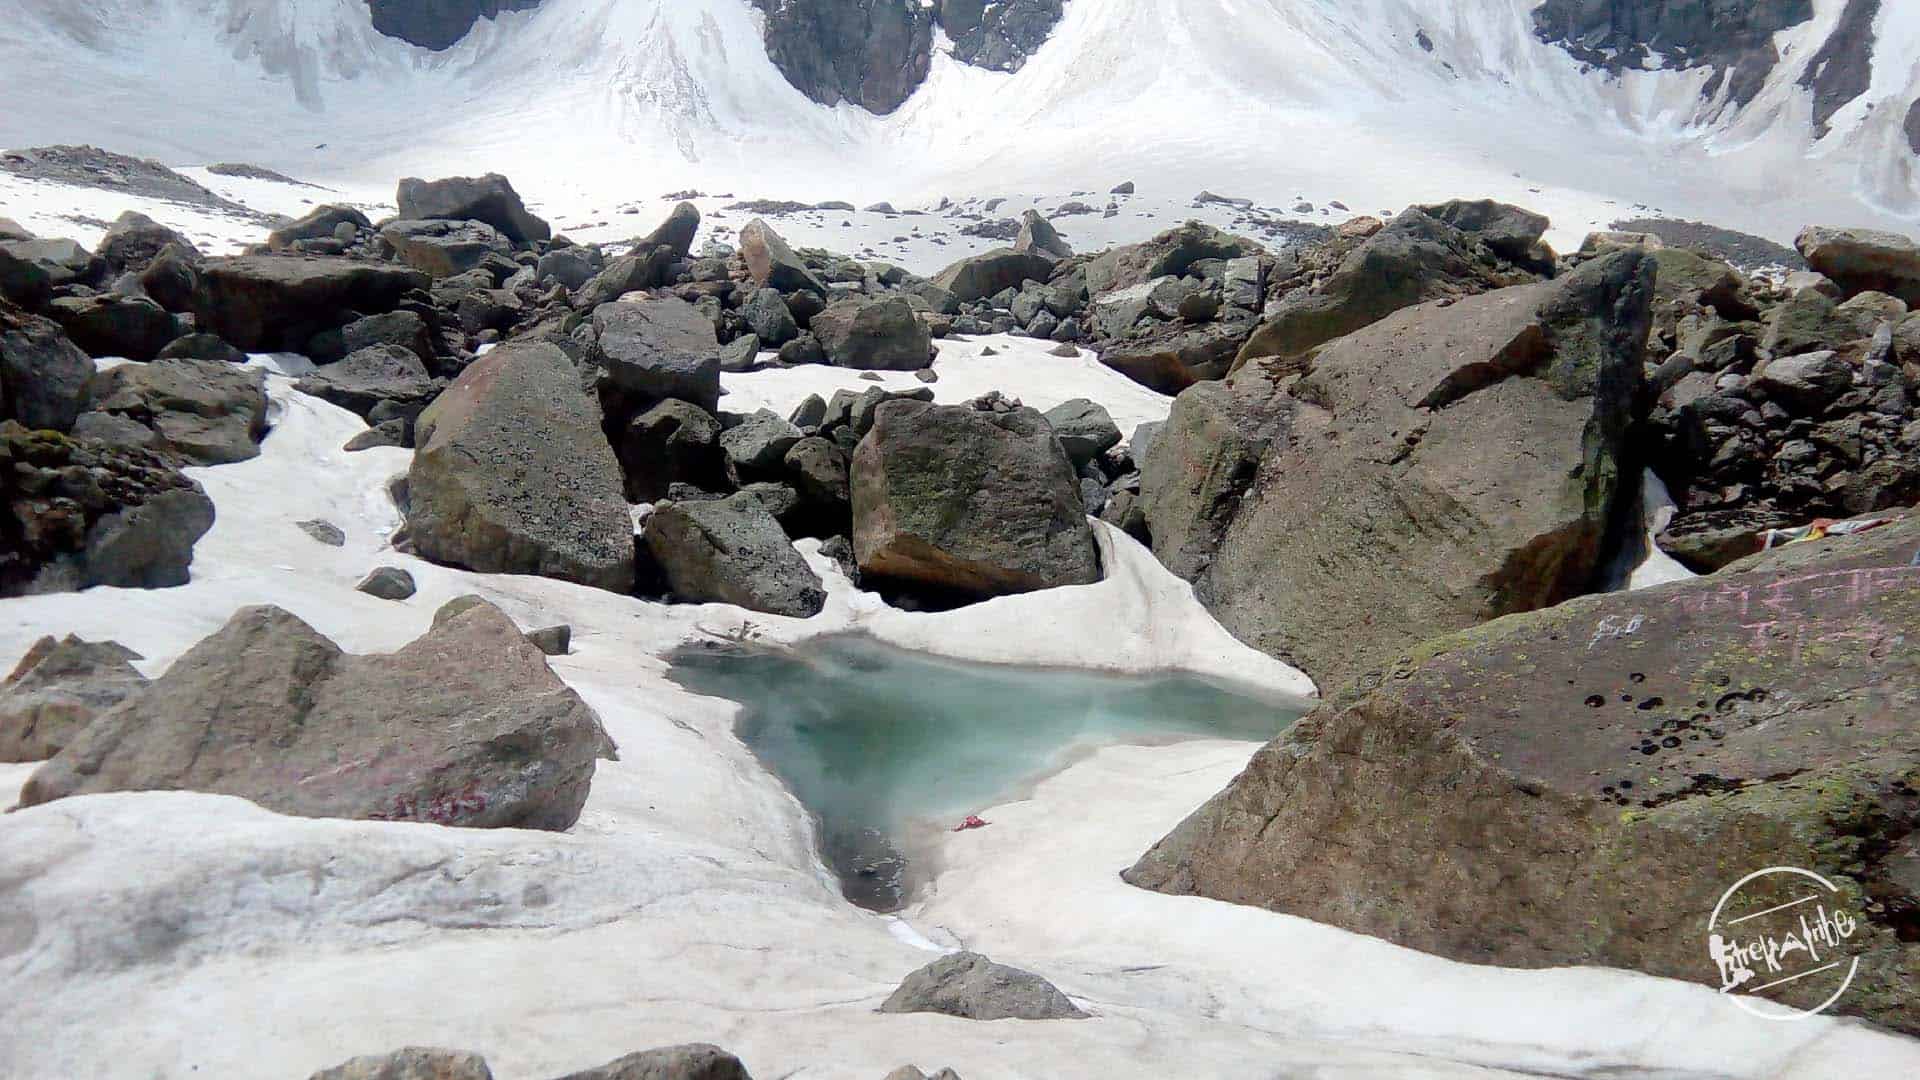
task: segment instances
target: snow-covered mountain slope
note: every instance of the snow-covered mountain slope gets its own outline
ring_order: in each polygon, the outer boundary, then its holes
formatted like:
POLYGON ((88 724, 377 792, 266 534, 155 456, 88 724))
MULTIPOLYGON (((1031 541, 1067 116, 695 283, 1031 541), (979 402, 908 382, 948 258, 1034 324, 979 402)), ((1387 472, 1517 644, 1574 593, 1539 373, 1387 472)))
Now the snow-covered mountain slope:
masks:
POLYGON ((546 0, 536 9, 483 20, 453 48, 433 53, 377 33, 363 0, 13 0, 14 15, 0 29, 0 145, 87 141, 180 164, 248 160, 312 181, 378 191, 400 174, 499 169, 547 207, 602 205, 696 185, 751 196, 912 203, 937 197, 1104 190, 1122 178, 1181 199, 1204 187, 1275 204, 1339 201, 1368 212, 1457 194, 1529 203, 1555 216, 1561 241, 1641 205, 1784 238, 1811 220, 1898 226, 1920 220, 1920 165, 1903 127, 1920 90, 1920 4, 1879 4, 1867 91, 1831 116, 1826 137, 1814 139, 1814 93, 1801 83, 1842 16, 1846 0, 1813 0, 1814 18, 1774 37, 1781 59, 1746 106, 1730 101, 1709 67, 1608 75, 1537 39, 1528 0, 1075 0, 1049 40, 1017 74, 986 71, 938 54, 925 85, 889 117, 811 103, 767 60, 759 14, 747 0, 546 0))

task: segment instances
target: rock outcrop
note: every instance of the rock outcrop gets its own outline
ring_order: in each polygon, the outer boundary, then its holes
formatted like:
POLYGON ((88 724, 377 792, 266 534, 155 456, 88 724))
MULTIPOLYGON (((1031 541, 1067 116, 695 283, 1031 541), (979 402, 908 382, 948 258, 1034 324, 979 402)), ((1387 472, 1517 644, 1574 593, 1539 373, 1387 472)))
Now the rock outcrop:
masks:
POLYGON ((75 430, 114 443, 131 436, 136 444, 194 465, 228 464, 255 458, 266 432, 267 400, 264 371, 218 361, 187 359, 169 359, 117 365, 93 377, 90 412, 75 430), (85 420, 101 415, 116 417, 146 430, 147 436, 88 428, 85 420))
POLYGON ((934 16, 927 6, 882 0, 820 0, 804 4, 770 0, 754 0, 765 14, 765 38, 768 57, 794 87, 815 101, 831 106, 845 100, 876 114, 889 114, 899 107, 925 79, 931 63, 934 16))
POLYGON ((504 12, 532 10, 540 6, 541 0, 367 0, 375 29, 381 33, 430 50, 439 51, 447 49, 462 40, 482 18, 491 19, 504 12))
POLYGON ((552 239, 552 231, 547 223, 529 212, 507 178, 499 174, 490 173, 480 177, 458 177, 429 181, 409 177, 401 180, 396 191, 400 219, 415 221, 434 219, 482 222, 497 230, 511 243, 522 244, 552 239))
POLYGON ((977 952, 958 952, 943 957, 911 973, 878 1009, 883 1013, 931 1012, 972 1020, 1026 1020, 1081 1019, 1088 1015, 1040 975, 993 962, 977 952))
POLYGON ((49 636, 39 639, 0 685, 0 762, 29 762, 50 759, 100 716, 145 688, 148 681, 129 663, 142 657, 114 642, 89 643, 71 634, 62 640, 49 636))
POLYGON ((189 790, 241 796, 277 812, 301 816, 421 821, 453 826, 564 829, 574 824, 588 793, 596 758, 613 754, 613 745, 590 708, 548 669, 544 656, 499 609, 480 603, 439 624, 394 654, 350 656, 301 620, 277 607, 248 607, 188 652, 143 692, 101 717, 30 778, 20 794, 23 807, 76 795, 125 790, 189 790))
POLYGON ((1147 464, 1141 498, 1156 511, 1156 546, 1189 573, 1204 563, 1195 590, 1224 625, 1243 640, 1300 668, 1329 690, 1397 655, 1426 635, 1561 601, 1589 589, 1622 487, 1620 455, 1638 398, 1653 291, 1653 266, 1640 251, 1628 251, 1586 264, 1559 280, 1412 308, 1326 346, 1306 376, 1278 375, 1267 394, 1292 400, 1260 402, 1258 383, 1240 390, 1252 403, 1218 402, 1224 413, 1278 418, 1285 436, 1255 426, 1246 443, 1271 442, 1252 484, 1235 498, 1213 469, 1244 470, 1247 450, 1226 445, 1216 454, 1179 436, 1180 425, 1156 438, 1152 456, 1185 455, 1186 461, 1147 464))
POLYGON ((208 259, 199 274, 204 291, 196 311, 202 329, 216 333, 243 351, 304 351, 315 334, 347 324, 360 316, 392 311, 408 291, 428 287, 429 276, 413 268, 331 257, 266 255, 208 259))
MULTIPOLYGON (((1909 868, 1920 806, 1913 784, 1920 761, 1920 732, 1908 721, 1920 703, 1919 515, 1872 532, 1782 548, 1702 578, 1635 592, 1592 596, 1426 641, 1377 683, 1326 703, 1261 752, 1236 780, 1139 860, 1124 876, 1144 887, 1262 906, 1471 962, 1513 967, 1608 965, 1718 985, 1705 943, 1710 914, 1725 892, 1749 872, 1786 864, 1827 876, 1863 927, 1837 951, 1861 956, 1858 978, 1833 1008, 1910 1032, 1918 1030, 1920 884, 1909 868)), ((1783 986, 1777 998, 1803 1007, 1818 1003, 1833 987, 1783 986)))
POLYGON ((851 478, 855 554, 862 574, 979 598, 1098 581, 1099 559, 1072 463, 1044 417, 1034 410, 939 406, 913 401, 888 401, 874 409, 872 426, 852 457, 851 478))
POLYGON ((601 429, 601 410, 582 386, 582 374, 558 347, 538 341, 502 345, 469 367, 419 418, 416 424, 417 451, 408 477, 408 534, 422 557, 483 572, 540 574, 623 593, 634 582, 634 546, 618 463, 601 429))
POLYGON ((748 491, 719 500, 660 503, 647 520, 643 540, 663 572, 676 599, 695 603, 727 603, 764 613, 806 618, 820 613, 827 598, 820 579, 801 556, 760 498, 748 491))

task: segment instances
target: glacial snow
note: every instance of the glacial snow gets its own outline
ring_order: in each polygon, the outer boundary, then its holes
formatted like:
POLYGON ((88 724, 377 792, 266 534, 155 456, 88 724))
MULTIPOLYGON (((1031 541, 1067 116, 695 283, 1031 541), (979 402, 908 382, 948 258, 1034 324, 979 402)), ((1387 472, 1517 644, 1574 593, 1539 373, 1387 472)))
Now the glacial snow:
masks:
MULTIPOLYGON (((1810 221, 1904 227, 1920 219, 1920 178, 1900 125, 1920 89, 1920 11, 1910 4, 1882 4, 1869 94, 1836 116, 1832 134, 1811 146, 1811 102, 1796 82, 1844 0, 1815 0, 1816 19, 1779 37, 1784 59, 1754 103, 1739 111, 1700 98, 1706 71, 1639 72, 1609 81, 1531 36, 1529 0, 1074 0, 1053 37, 1018 74, 980 71, 939 55, 926 86, 889 118, 807 102, 769 63, 747 0, 550 0, 538 10, 482 21, 466 41, 439 55, 378 35, 359 0, 13 0, 18 10, 0 29, 0 145, 85 141, 186 165, 238 159, 377 199, 402 175, 503 170, 551 216, 590 215, 687 187, 754 197, 929 205, 945 194, 1050 201, 1136 179, 1163 224, 1203 187, 1285 208, 1298 199, 1374 212, 1452 196, 1493 196, 1552 214, 1561 247, 1611 220, 1655 209, 1786 239, 1810 221)), ((1120 218, 1086 222, 1081 248, 1147 233, 1132 207, 1120 218)))

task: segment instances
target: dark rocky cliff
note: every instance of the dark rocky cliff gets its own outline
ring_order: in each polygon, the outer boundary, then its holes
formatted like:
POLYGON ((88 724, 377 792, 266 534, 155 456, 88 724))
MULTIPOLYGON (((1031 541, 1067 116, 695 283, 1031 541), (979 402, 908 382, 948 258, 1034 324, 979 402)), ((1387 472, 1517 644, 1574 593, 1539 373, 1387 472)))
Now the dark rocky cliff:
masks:
POLYGON ((367 0, 375 29, 384 34, 436 51, 449 48, 467 35, 480 18, 492 18, 504 12, 528 10, 538 7, 542 0, 367 0))
POLYGON ((1535 32, 1542 40, 1559 45, 1581 61, 1612 71, 1642 68, 1656 51, 1667 67, 1709 66, 1719 69, 1705 91, 1711 97, 1726 85, 1735 104, 1745 105, 1755 97, 1780 57, 1770 37, 1776 32, 1805 22, 1813 16, 1812 0, 1548 0, 1534 12, 1535 32))
POLYGON ((896 110, 925 79, 931 61, 934 14, 915 0, 754 0, 766 14, 766 42, 769 57, 793 85, 814 100, 828 105, 847 100, 880 115, 896 110))

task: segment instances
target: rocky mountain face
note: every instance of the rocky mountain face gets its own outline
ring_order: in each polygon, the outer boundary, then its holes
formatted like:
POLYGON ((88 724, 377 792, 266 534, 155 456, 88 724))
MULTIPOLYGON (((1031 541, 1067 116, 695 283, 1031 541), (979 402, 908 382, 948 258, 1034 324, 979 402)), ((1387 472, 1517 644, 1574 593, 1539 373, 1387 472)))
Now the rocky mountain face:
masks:
POLYGON ((823 105, 849 101, 877 114, 897 109, 925 78, 931 62, 934 18, 930 9, 900 0, 837 0, 803 3, 792 0, 755 0, 766 15, 766 43, 770 59, 796 88, 823 105))
MULTIPOLYGON (((1737 107, 1751 104, 1782 57, 1773 40, 1773 34, 1804 24, 1814 16, 1812 0, 1549 0, 1534 11, 1535 32, 1541 40, 1558 45, 1583 62, 1611 71, 1708 67, 1717 69, 1701 93, 1712 101, 1726 91, 1726 100, 1737 107)), ((1824 138, 1833 115, 1868 89, 1875 35, 1873 25, 1882 0, 1848 0, 1840 19, 1802 75, 1799 84, 1813 91, 1815 136, 1824 138)), ((1909 139, 1920 153, 1920 138, 1909 139)))
POLYGON ((954 42, 954 56, 965 63, 1006 72, 1016 71, 1043 44, 1063 14, 1062 0, 1013 0, 997 4, 976 0, 944 0, 933 6, 909 0, 754 0, 766 14, 766 42, 770 58, 794 86, 822 105, 849 101, 880 115, 896 110, 925 80, 931 61, 934 26, 943 27, 954 42))
POLYGON ((375 29, 384 34, 436 51, 448 49, 467 35, 480 18, 492 18, 504 12, 531 10, 539 6, 542 0, 367 0, 375 29))

